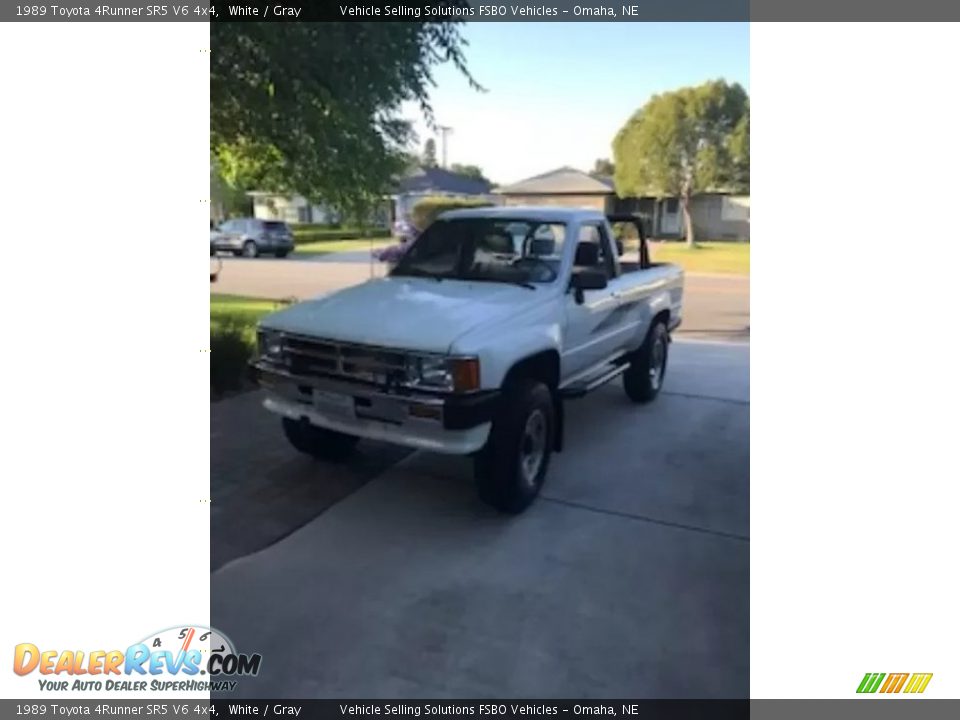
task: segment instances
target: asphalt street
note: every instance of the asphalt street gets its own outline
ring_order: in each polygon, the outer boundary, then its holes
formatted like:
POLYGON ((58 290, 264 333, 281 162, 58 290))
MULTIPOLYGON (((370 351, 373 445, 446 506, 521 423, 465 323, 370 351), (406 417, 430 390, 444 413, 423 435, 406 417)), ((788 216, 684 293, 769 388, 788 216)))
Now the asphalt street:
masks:
POLYGON ((253 392, 214 404, 212 416, 213 550, 218 559, 211 580, 211 621, 244 652, 261 652, 264 665, 258 677, 242 679, 233 697, 509 698, 530 697, 747 697, 749 687, 749 345, 675 341, 664 390, 655 403, 641 407, 627 401, 618 382, 568 406, 568 447, 553 459, 542 497, 521 517, 498 516, 475 498, 469 460, 402 451, 363 441, 353 462, 337 466, 303 459, 285 446, 277 421, 258 408, 260 397, 253 392))
MULTIPOLYGON (((294 298, 303 299, 330 292, 380 276, 384 273, 384 265, 371 262, 368 250, 283 260, 267 257, 252 259, 221 257, 222 267, 218 281, 210 287, 214 292, 272 299, 294 298)), ((687 274, 685 278, 684 321, 677 334, 688 337, 745 341, 749 339, 749 277, 740 276, 687 274)))

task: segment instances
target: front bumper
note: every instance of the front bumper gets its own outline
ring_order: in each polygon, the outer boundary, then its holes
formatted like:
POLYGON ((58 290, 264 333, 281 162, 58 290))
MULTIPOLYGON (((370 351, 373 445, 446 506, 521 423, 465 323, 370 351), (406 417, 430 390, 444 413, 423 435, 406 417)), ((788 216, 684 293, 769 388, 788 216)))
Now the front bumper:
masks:
POLYGON ((376 386, 327 378, 296 376, 265 363, 251 363, 251 375, 268 394, 263 404, 267 410, 294 420, 305 420, 315 425, 356 436, 439 453, 462 455, 478 452, 486 443, 500 397, 497 391, 473 393, 466 395, 438 395, 405 391, 386 391, 376 386))
POLYGON ((211 241, 211 244, 218 250, 240 250, 243 245, 243 239, 234 237, 221 237, 211 241))

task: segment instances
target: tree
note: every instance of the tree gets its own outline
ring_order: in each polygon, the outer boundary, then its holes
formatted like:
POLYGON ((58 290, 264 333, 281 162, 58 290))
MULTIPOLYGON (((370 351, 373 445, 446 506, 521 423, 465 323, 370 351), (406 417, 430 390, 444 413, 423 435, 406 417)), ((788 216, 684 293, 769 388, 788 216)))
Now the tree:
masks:
POLYGON ((434 122, 427 92, 433 84, 432 69, 441 62, 450 62, 460 69, 472 87, 480 89, 466 70, 458 24, 454 22, 406 23, 348 23, 211 23, 211 150, 214 159, 230 158, 244 183, 256 182, 258 190, 299 193, 314 201, 325 201, 346 212, 359 212, 387 191, 394 177, 404 167, 403 149, 414 136, 409 123, 398 116, 402 101, 417 101, 430 124, 434 122))
POLYGON ((732 162, 730 184, 733 190, 749 193, 750 180, 749 115, 749 107, 745 113, 738 122, 730 138, 730 150, 732 162))
POLYGON ((423 167, 433 168, 437 167, 436 150, 436 144, 434 138, 430 138, 425 142, 422 160, 423 167))
POLYGON ((231 217, 250 214, 251 206, 251 200, 243 190, 231 184, 224 178, 220 168, 215 162, 211 162, 210 181, 211 219, 218 221, 231 217))
POLYGON ((688 245, 695 245, 694 229, 690 213, 690 201, 694 193, 721 190, 749 193, 749 101, 746 91, 738 84, 719 80, 654 96, 627 121, 614 140, 615 186, 620 197, 650 195, 679 198, 684 220, 685 234, 688 245))
POLYGON ((453 163, 450 169, 453 173, 490 183, 489 181, 485 176, 479 166, 453 163))
POLYGON ((607 158, 600 158, 595 161, 594 166, 590 174, 591 175, 597 177, 609 177, 613 176, 615 172, 615 165, 607 158))

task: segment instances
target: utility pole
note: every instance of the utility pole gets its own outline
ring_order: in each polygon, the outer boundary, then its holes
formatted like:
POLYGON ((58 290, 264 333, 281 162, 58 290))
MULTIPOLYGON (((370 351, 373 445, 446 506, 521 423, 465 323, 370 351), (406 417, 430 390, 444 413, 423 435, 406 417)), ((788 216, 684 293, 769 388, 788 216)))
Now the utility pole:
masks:
POLYGON ((448 134, 452 134, 453 130, 452 127, 446 126, 437 126, 441 137, 441 167, 445 169, 447 168, 447 138, 448 134))

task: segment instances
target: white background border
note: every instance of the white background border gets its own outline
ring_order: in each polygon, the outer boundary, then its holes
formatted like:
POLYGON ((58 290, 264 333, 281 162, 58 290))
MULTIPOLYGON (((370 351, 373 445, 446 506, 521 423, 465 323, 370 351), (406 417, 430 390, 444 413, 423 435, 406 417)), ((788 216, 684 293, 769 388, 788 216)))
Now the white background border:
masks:
MULTIPOLYGON (((960 697, 956 576, 960 370, 956 316, 960 301, 960 137, 956 74, 960 64, 960 32, 956 25, 753 25, 751 31, 753 194, 751 560, 751 684, 753 697, 850 697, 864 672, 934 672, 927 697, 960 697)), ((208 27, 203 23, 19 24, 0 27, 0 55, 5 77, 2 147, 3 254, 0 263, 4 439, 0 462, 5 597, 0 652, 21 641, 59 649, 111 649, 178 622, 209 622, 209 504, 208 281, 205 254, 208 187, 208 27)), ((36 685, 0 672, 1 695, 25 698, 36 685)))
POLYGON ((29 642, 48 650, 121 650, 154 631, 183 623, 209 624, 209 353, 207 229, 209 210, 209 26, 204 23, 63 23, 6 23, 0 26, 0 61, 4 77, 0 165, 3 230, 0 281, 3 312, 1 365, 3 426, 0 457, 4 603, 0 634, 0 696, 38 696, 37 673, 23 679, 11 673, 14 644, 29 642))
POLYGON ((960 393, 960 349, 957 319, 960 300, 960 110, 956 77, 960 62, 960 26, 948 24, 755 24, 751 24, 752 198, 751 363, 751 695, 758 698, 849 698, 866 672, 933 672, 925 697, 960 697, 957 573, 960 427, 956 415, 960 393))

